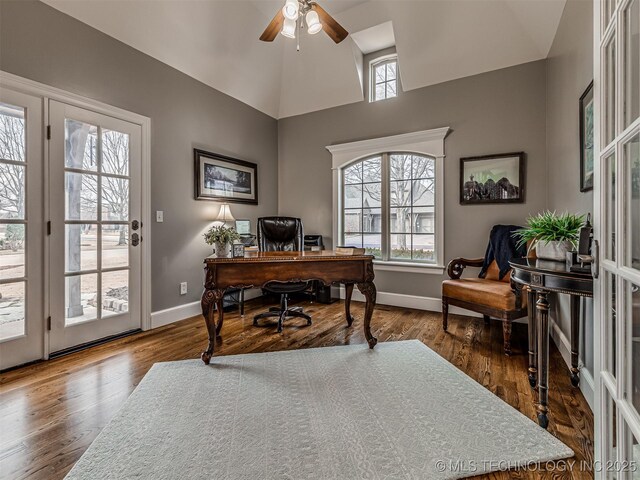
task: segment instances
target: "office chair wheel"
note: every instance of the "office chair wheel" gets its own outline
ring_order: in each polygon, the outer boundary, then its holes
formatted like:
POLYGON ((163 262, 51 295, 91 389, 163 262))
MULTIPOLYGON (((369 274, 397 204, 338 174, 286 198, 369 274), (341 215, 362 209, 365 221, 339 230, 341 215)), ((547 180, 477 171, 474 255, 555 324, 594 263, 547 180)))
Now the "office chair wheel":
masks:
POLYGON ((307 326, 308 326, 312 325, 312 321, 313 320, 309 319, 307 321, 307 326))

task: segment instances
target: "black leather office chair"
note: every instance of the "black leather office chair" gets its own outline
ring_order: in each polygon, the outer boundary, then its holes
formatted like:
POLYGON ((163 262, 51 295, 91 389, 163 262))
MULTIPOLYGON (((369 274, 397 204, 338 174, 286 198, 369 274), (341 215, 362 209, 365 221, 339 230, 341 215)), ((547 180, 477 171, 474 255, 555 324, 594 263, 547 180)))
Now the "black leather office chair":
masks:
MULTIPOLYGON (((260 251, 304 251, 304 237, 302 221, 298 218, 288 217, 263 217, 258 219, 258 246, 260 251)), ((288 308, 288 294, 303 292, 309 288, 309 282, 285 282, 273 281, 264 285, 263 289, 271 293, 279 294, 281 299, 280 306, 272 308, 268 311, 255 316, 253 324, 257 326, 260 319, 271 317, 278 317, 278 333, 282 332, 284 320, 289 317, 299 317, 307 320, 307 325, 311 325, 312 321, 310 316, 302 312, 300 307, 288 308)))

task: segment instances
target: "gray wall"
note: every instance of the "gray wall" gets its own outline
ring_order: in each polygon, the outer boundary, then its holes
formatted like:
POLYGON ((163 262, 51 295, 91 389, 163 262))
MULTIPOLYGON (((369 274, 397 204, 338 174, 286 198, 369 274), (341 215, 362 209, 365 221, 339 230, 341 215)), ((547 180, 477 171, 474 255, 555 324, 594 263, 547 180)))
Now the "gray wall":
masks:
MULTIPOLYGON (((593 2, 578 0, 568 0, 547 60, 547 139, 548 185, 548 205, 551 210, 585 213, 593 212, 593 192, 581 193, 579 187, 580 159, 578 100, 593 78, 593 2)), ((583 305, 585 322, 582 327, 583 336, 581 340, 584 364, 593 373, 593 308, 591 300, 583 300, 583 305)), ((566 337, 570 340, 569 307, 568 300, 561 295, 552 305, 552 313, 566 337)))
POLYGON ((273 214, 277 212, 277 124, 276 120, 175 70, 168 66, 40 2, 22 1, 0 1, 0 69, 24 77, 113 105, 151 118, 152 211, 164 210, 164 223, 152 223, 152 307, 155 311, 199 300, 203 281, 202 260, 212 250, 204 244, 201 234, 218 212, 218 203, 194 201, 193 148, 198 147, 258 163, 260 202, 258 206, 231 205, 234 217, 255 220, 258 216, 273 214), (182 281, 190 283, 188 296, 180 296, 178 284, 182 281))
MULTIPOLYGON (((522 224, 527 215, 545 209, 547 201, 547 186, 545 114, 545 94, 546 62, 539 61, 448 82, 403 93, 397 98, 374 103, 361 102, 279 120, 278 128, 279 162, 279 210, 281 214, 299 216, 304 220, 305 232, 323 234, 332 244, 332 185, 331 156, 324 146, 334 144, 447 126, 453 130, 446 139, 445 178, 445 259, 458 256, 483 257, 491 225, 499 223, 522 224), (527 181, 526 204, 480 206, 460 206, 459 201, 459 157, 510 152, 524 150, 527 154, 527 181)), ((443 276, 393 272, 377 272, 376 277, 378 291, 439 298, 443 276)))

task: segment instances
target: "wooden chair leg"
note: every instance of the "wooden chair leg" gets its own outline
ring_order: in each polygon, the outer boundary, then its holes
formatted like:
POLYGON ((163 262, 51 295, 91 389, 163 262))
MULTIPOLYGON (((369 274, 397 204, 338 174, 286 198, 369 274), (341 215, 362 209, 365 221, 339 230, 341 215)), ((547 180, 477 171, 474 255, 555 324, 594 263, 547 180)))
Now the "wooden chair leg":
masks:
POLYGON ((490 323, 490 316, 486 315, 483 315, 484 320, 485 324, 485 325, 489 325, 490 323))
POLYGON ((504 351, 505 355, 509 356, 512 354, 511 345, 511 340, 512 324, 511 320, 503 320, 503 333, 504 351))
POLYGON ((443 330, 447 332, 448 324, 448 311, 449 305, 447 300, 443 298, 442 303, 442 322, 443 330))

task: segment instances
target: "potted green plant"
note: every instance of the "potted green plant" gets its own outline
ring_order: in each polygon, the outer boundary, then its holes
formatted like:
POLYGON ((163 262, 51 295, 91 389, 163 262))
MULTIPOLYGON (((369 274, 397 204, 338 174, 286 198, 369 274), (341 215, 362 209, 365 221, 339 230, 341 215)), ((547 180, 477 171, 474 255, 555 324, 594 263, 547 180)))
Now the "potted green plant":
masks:
POLYGON ((228 228, 223 225, 219 226, 213 226, 206 232, 203 235, 207 244, 214 246, 214 250, 213 252, 216 257, 224 258, 229 256, 230 245, 236 240, 240 239, 240 236, 233 227, 228 228))
POLYGON ((577 248, 580 228, 584 225, 584 215, 577 215, 568 213, 558 214, 554 212, 547 211, 527 218, 527 227, 517 230, 513 235, 519 237, 518 246, 529 244, 529 251, 535 248, 537 257, 544 260, 565 261, 567 252, 577 248))

